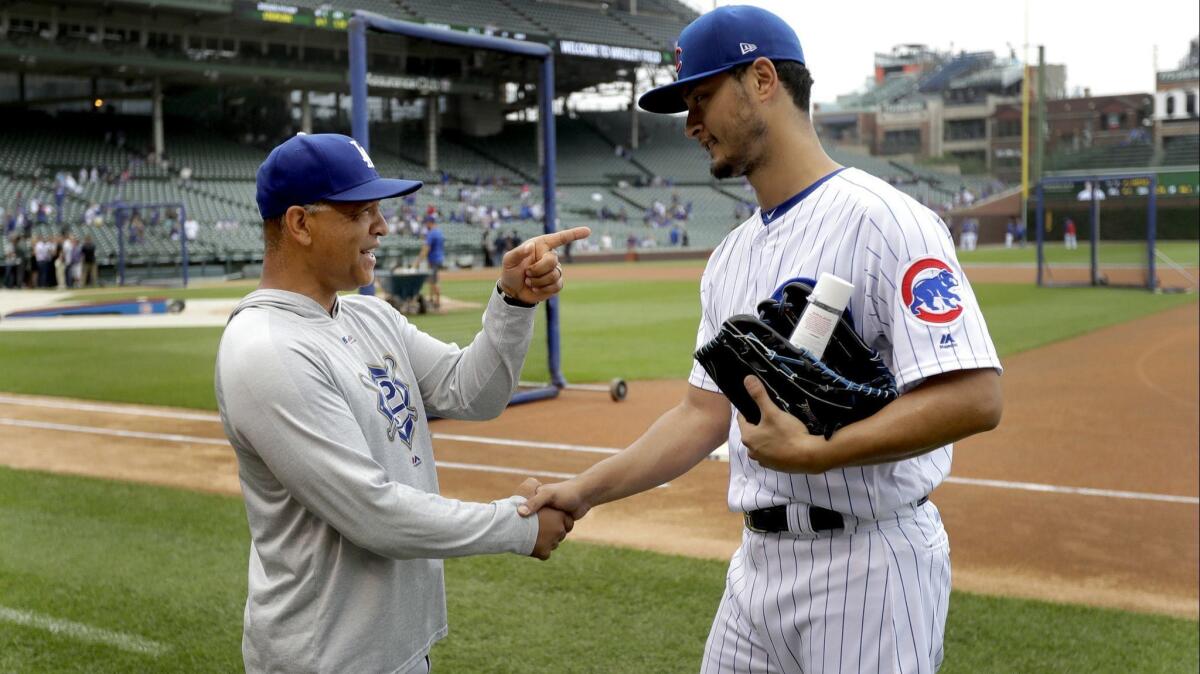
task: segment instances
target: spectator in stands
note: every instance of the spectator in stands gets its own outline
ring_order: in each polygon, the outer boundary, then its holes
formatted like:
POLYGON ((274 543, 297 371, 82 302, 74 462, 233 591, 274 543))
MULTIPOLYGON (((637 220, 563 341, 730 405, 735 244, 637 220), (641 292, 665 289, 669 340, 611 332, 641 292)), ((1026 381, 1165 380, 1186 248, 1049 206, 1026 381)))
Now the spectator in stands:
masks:
POLYGON ((1017 231, 1016 218, 1011 215, 1007 220, 1005 232, 1005 248, 1012 248, 1017 231))
POLYGON ((485 228, 482 233, 480 245, 483 264, 486 268, 494 266, 492 250, 491 231, 485 228))
POLYGON ((137 244, 143 241, 145 237, 145 225, 143 219, 137 211, 134 212, 130 220, 128 240, 130 244, 137 244))
POLYGON ((962 185, 959 194, 959 202, 965 206, 970 206, 975 199, 974 194, 964 185, 962 185))
POLYGON ((972 251, 976 249, 979 223, 977 219, 968 217, 963 221, 960 239, 960 248, 964 251, 972 251))
POLYGON ((40 236, 34 237, 33 251, 37 272, 35 287, 40 288, 48 287, 53 273, 54 245, 49 241, 40 236))
POLYGON ((98 267, 96 255, 96 247, 91 235, 86 235, 81 247, 83 270, 83 275, 81 284, 85 287, 91 287, 99 284, 98 273, 98 267))
POLYGON ((56 285, 57 289, 62 290, 70 287, 69 270, 69 262, 74 252, 74 242, 64 234, 56 237, 55 242, 55 249, 54 266, 56 285))
POLYGON ((100 205, 92 201, 84 213, 84 224, 97 227, 103 225, 103 217, 100 215, 101 211, 100 205))
POLYGON ((1064 249, 1071 250, 1077 249, 1077 229, 1076 224, 1071 217, 1065 219, 1064 230, 1064 249))
POLYGON ((186 237, 189 242, 195 241, 197 238, 199 230, 199 222, 193 218, 189 218, 184 223, 184 232, 186 237))
POLYGON ((613 240, 611 235, 607 231, 602 234, 600 238, 600 248, 603 250, 611 250, 613 247, 613 240))
POLYGON ((439 272, 445 261, 445 239, 443 234, 439 229, 436 219, 429 222, 425 242, 417 258, 427 261, 429 269, 428 283, 430 290, 430 301, 432 308, 436 310, 440 308, 440 301, 439 272))
MULTIPOLYGON (((68 287, 76 288, 80 286, 82 268, 83 254, 80 243, 77 237, 72 234, 68 240, 71 245, 69 254, 66 254, 66 278, 68 287)), ((64 243, 64 252, 66 251, 66 247, 64 243)))
POLYGON ((0 244, 4 269, 3 284, 3 288, 12 288, 16 287, 17 270, 20 264, 16 249, 15 240, 14 236, 11 240, 7 235, 0 238, 0 244))

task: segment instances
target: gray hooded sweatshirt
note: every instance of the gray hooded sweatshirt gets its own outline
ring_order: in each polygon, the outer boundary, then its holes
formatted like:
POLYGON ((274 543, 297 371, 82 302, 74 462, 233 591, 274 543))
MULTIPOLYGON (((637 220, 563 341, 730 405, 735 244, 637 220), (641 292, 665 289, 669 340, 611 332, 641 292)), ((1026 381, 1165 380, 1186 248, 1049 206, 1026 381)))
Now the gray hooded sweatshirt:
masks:
POLYGON ((505 407, 516 384, 531 337, 534 310, 507 305, 494 292, 483 317, 483 329, 466 349, 443 343, 418 330, 381 299, 352 295, 337 299, 332 315, 307 296, 279 290, 258 290, 238 303, 222 337, 216 364, 216 394, 226 434, 237 453, 240 479, 252 538, 243 637, 243 660, 249 672, 403 672, 421 663, 433 644, 448 633, 442 558, 499 552, 531 553, 538 530, 537 517, 521 518, 516 512, 519 496, 482 505, 440 497, 427 414, 464 420, 496 417, 505 407))

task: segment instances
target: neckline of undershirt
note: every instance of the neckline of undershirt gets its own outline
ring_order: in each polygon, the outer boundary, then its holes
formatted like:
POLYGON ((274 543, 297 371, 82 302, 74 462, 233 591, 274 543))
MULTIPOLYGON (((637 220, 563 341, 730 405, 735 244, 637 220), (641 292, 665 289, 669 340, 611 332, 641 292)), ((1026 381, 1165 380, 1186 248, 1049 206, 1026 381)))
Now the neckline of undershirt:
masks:
POLYGON ((781 217, 802 200, 827 181, 848 167, 840 167, 819 179, 800 192, 781 203, 768 211, 768 210, 760 208, 760 214, 762 222, 764 226, 768 225, 781 217))

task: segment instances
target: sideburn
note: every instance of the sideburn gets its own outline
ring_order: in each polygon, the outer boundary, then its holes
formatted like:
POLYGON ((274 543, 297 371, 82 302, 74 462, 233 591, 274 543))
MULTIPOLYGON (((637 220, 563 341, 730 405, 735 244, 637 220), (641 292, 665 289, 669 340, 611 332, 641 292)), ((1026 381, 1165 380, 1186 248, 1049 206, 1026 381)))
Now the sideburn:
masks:
POLYGON ((753 106, 744 85, 739 77, 735 93, 737 100, 735 127, 742 130, 743 135, 740 141, 740 156, 721 166, 713 167, 712 175, 718 179, 747 176, 763 164, 764 155, 767 151, 765 140, 767 129, 766 122, 753 106))

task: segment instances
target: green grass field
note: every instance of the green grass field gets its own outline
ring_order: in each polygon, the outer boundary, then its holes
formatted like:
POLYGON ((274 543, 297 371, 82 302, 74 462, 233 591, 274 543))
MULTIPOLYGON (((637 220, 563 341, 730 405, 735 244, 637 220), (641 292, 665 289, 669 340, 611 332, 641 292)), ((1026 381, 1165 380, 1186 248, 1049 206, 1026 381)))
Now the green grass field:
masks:
MULTIPOLYGON (((162 488, 0 469, 0 671, 226 671, 240 668, 240 629, 245 591, 248 536, 241 500, 162 488), (154 640, 169 650, 157 659, 3 619, 6 608, 154 640)), ((694 672, 724 580, 725 564, 570 542, 546 565, 508 555, 447 562, 452 636, 433 653, 439 671, 606 672, 694 672)), ((1197 622, 1155 616, 954 593, 947 637, 947 672, 1135 671, 1194 672, 1200 667, 1197 622)), ((212 371, 220 329, 0 333, 0 390, 213 409, 212 371)), ((570 284, 562 305, 565 375, 573 381, 683 377, 688 370, 699 311, 695 282, 582 281, 570 284)), ((1030 286, 981 284, 975 288, 1002 356, 1197 300, 1193 297, 1110 289, 1038 289, 1030 286)), ((423 329, 444 339, 466 343, 479 327, 477 310, 414 319, 423 329)), ((449 281, 443 292, 459 299, 486 298, 491 282, 449 281)), ((541 329, 524 377, 545 378, 541 329)), ((235 297, 247 288, 195 289, 235 297)))
MULTIPOLYGON (((1030 243, 1023 248, 1015 247, 1010 249, 999 246, 985 246, 972 251, 959 251, 958 256, 961 264, 1036 264, 1036 244, 1030 243)), ((1144 243, 1102 241, 1098 249, 1100 265, 1116 265, 1147 264, 1146 247, 1144 243)), ((1089 244, 1081 239, 1077 249, 1066 250, 1061 241, 1048 242, 1044 247, 1047 262, 1051 264, 1090 265, 1090 248, 1089 244)), ((1195 267, 1200 264, 1200 241, 1159 241, 1156 246, 1157 250, 1163 253, 1176 263, 1186 267, 1195 267)))
MULTIPOLYGON (((145 486, 0 468, 0 528, 5 535, 0 551, 0 608, 30 612, 151 640, 165 649, 157 658, 0 621, 0 671, 232 671, 240 669, 241 616, 245 593, 248 535, 240 499, 145 486)), ((725 563, 568 542, 546 563, 509 555, 447 561, 451 635, 433 651, 435 670, 453 672, 694 672, 723 586, 725 563)), ((945 672, 1194 672, 1199 665, 1196 623, 1186 620, 953 593, 947 635, 945 672)))
MULTIPOLYGON (((215 409, 212 375, 221 328, 23 332, 0 332, 0 391, 215 409)), ((696 283, 689 281, 579 281, 570 285, 560 306, 564 376, 574 382, 602 382, 618 376, 627 379, 684 378, 689 371, 699 313, 696 283)), ((981 284, 975 287, 1000 355, 1008 355, 1195 300, 1191 295, 1157 295, 1121 289, 1040 288, 1013 284, 981 284)), ((480 328, 477 309, 446 314, 412 317, 418 327, 444 340, 466 345, 480 328)), ((527 380, 546 381, 545 334, 539 311, 539 324, 522 377, 527 380)), ((465 300, 486 298, 492 284, 486 281, 451 281, 444 284, 445 295, 465 300)), ((235 297, 245 293, 245 287, 235 287, 235 297)))

